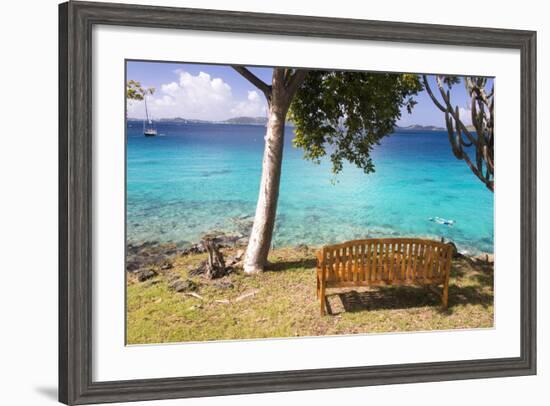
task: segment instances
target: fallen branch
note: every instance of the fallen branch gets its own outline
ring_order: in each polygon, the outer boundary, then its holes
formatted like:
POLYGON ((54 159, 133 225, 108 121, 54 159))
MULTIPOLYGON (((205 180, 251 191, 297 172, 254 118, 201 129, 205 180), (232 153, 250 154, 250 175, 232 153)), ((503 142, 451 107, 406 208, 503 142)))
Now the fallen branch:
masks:
POLYGON ((204 298, 198 294, 194 292, 184 292, 185 295, 191 296, 201 300, 204 300, 204 298))
POLYGON ((247 298, 255 296, 259 291, 260 290, 255 290, 250 292, 249 292, 242 295, 236 298, 234 301, 237 302, 241 301, 247 298))

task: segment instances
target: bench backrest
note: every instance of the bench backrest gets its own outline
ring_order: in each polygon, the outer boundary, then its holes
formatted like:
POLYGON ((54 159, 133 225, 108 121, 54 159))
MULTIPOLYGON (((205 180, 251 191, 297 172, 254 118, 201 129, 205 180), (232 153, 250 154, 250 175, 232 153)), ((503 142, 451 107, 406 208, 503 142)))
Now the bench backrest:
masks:
POLYGON ((322 274, 322 279, 329 282, 348 282, 367 285, 381 283, 439 283, 444 281, 449 272, 454 249, 452 245, 430 240, 409 238, 386 238, 384 239, 373 239, 357 240, 323 247, 319 252, 319 267, 322 274))

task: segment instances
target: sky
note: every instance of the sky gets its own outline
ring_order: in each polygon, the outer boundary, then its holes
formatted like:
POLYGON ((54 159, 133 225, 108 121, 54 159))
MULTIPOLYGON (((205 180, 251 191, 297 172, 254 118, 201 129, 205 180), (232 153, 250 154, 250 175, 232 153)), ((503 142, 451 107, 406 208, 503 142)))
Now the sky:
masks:
MULTIPOLYGON (((155 87, 155 93, 147 99, 148 110, 154 119, 182 117, 182 118, 218 121, 240 116, 248 116, 252 117, 267 116, 265 96, 249 82, 229 66, 179 63, 127 61, 127 80, 136 80, 144 87, 155 87)), ((403 109, 401 118, 397 122, 398 126, 419 125, 433 125, 444 127, 444 114, 437 108, 424 90, 414 97, 417 103, 410 115, 403 109)), ((452 103, 460 107, 460 114, 466 125, 471 124, 465 88, 461 84, 453 86, 451 93, 452 103)), ((129 100, 128 105, 128 118, 145 118, 144 102, 129 100)), ((272 68, 249 67, 251 71, 266 83, 271 83, 272 68)), ((434 77, 429 75, 428 79, 434 91, 436 87, 434 77)))

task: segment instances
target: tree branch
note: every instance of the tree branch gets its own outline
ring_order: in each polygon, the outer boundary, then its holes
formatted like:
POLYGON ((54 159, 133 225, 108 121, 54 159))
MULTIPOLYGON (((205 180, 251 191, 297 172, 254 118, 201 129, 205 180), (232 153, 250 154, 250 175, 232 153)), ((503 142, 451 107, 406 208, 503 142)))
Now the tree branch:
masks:
POLYGON ((448 89, 446 94, 442 81, 439 76, 436 76, 436 81, 442 97, 445 103, 446 107, 444 111, 448 111, 457 124, 457 126, 460 126, 462 131, 472 143, 477 143, 477 141, 466 127, 462 122, 459 117, 458 110, 453 109, 452 105, 450 101, 450 93, 448 89))
POLYGON ((292 98, 299 87, 302 84, 306 77, 309 71, 304 69, 295 69, 293 74, 292 74, 288 80, 287 85, 287 89, 288 93, 290 96, 292 98))
POLYGON ((436 84, 443 102, 434 95, 428 83, 426 75, 422 75, 424 86, 428 94, 438 109, 442 110, 445 114, 445 120, 452 151, 456 158, 464 161, 472 172, 484 183, 489 190, 494 191, 494 182, 493 178, 494 170, 493 143, 494 131, 493 124, 494 100, 493 96, 494 86, 489 97, 485 90, 486 78, 464 77, 466 89, 470 97, 470 104, 472 124, 476 132, 474 136, 466 127, 460 117, 458 105, 453 108, 450 98, 450 90, 445 88, 442 76, 436 74, 436 84), (475 158, 475 163, 464 148, 474 146, 475 158), (465 136, 469 141, 464 140, 465 136))
POLYGON ((440 103, 433 93, 430 86, 429 85, 426 75, 422 75, 423 83, 426 90, 428 94, 438 109, 439 108, 442 112, 446 112, 447 109, 440 103))
POLYGON ((268 101, 272 100, 271 99, 271 95, 272 89, 270 85, 268 85, 246 68, 241 66, 235 66, 234 64, 233 69, 235 70, 256 87, 262 91, 268 101))

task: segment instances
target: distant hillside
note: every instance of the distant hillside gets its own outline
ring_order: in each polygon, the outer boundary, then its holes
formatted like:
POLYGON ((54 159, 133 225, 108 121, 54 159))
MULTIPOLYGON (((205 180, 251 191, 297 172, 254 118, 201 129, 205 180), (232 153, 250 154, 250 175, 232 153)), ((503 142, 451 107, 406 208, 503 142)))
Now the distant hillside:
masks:
POLYGON ((267 121, 267 117, 248 117, 243 116, 239 117, 236 117, 223 121, 223 123, 232 124, 259 125, 266 125, 267 121))
POLYGON ((162 122, 166 122, 177 123, 188 124, 205 123, 209 123, 211 122, 206 120, 192 119, 187 119, 180 117, 177 117, 173 118, 163 118, 155 121, 162 122))
MULTIPOLYGON (((243 116, 239 117, 236 117, 225 120, 216 121, 208 120, 192 119, 188 119, 181 117, 166 118, 156 119, 153 121, 160 123, 167 123, 190 124, 227 124, 250 125, 266 125, 267 121, 267 117, 248 117, 243 116)), ((128 118, 128 122, 140 122, 144 120, 135 118, 128 118)))
POLYGON ((395 128, 395 132, 418 131, 445 131, 445 129, 444 128, 431 125, 423 126, 425 125, 411 125, 409 126, 404 127, 396 126, 395 128))
MULTIPOLYGON (((214 121, 195 119, 188 119, 181 117, 155 119, 154 121, 158 123, 194 124, 220 124, 243 125, 258 125, 265 126, 268 120, 267 117, 258 117, 241 116, 235 117, 226 120, 214 121)), ((411 125, 406 127, 395 126, 394 132, 423 131, 445 131, 444 128, 431 125, 411 125)), ((128 122, 142 122, 142 119, 134 118, 128 118, 128 122)), ((293 126, 293 122, 287 122, 286 126, 293 126)))
MULTIPOLYGON (((212 123, 211 121, 194 119, 187 119, 180 117, 175 117, 173 118, 168 118, 154 119, 154 122, 161 123, 170 123, 187 124, 208 123, 212 123)), ((130 122, 142 122, 143 120, 144 119, 134 118, 128 118, 127 121, 130 122)))

